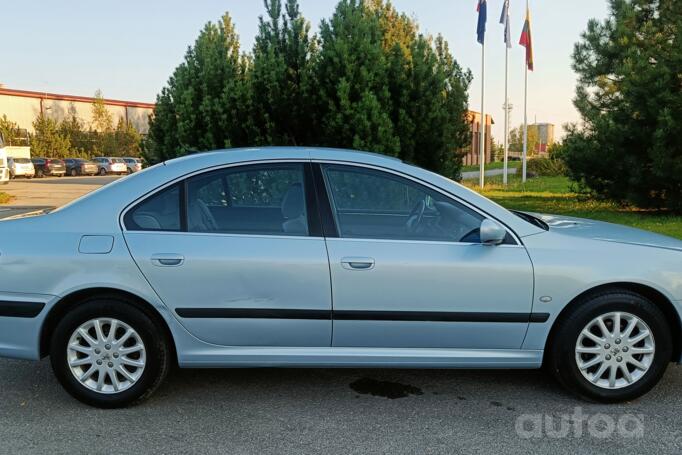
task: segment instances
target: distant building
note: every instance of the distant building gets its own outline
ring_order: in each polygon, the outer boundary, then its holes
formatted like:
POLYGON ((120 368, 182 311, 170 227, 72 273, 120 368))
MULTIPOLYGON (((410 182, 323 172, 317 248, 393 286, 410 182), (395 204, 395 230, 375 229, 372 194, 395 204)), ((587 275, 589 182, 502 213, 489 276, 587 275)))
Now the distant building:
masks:
MULTIPOLYGON (((469 121, 472 135, 471 140, 471 144, 463 149, 463 164, 466 166, 480 164, 480 151, 479 146, 480 142, 481 120, 481 112, 469 111, 469 121)), ((485 122, 485 163, 490 163, 492 160, 492 125, 495 123, 490 115, 486 115, 485 122)))
POLYGON ((535 153, 542 155, 547 154, 549 147, 555 143, 554 135, 555 125, 550 123, 537 123, 529 126, 529 130, 534 129, 537 131, 538 143, 536 147, 535 153))
MULTIPOLYGON (((18 124, 19 128, 33 132, 33 122, 38 115, 42 113, 49 117, 60 121, 74 113, 84 124, 86 128, 90 128, 92 121, 92 108, 95 98, 91 97, 10 89, 0 86, 0 117, 5 114, 8 119, 18 124)), ((142 102, 104 99, 104 104, 112 115, 115 126, 119 119, 125 120, 141 133, 146 135, 149 125, 149 115, 153 113, 155 104, 142 102)))

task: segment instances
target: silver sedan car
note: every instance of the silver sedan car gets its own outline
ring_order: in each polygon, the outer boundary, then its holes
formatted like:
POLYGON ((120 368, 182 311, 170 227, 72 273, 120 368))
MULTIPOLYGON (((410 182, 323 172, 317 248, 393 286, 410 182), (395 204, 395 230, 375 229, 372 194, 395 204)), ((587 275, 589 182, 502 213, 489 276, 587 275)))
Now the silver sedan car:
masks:
POLYGON ((271 148, 230 150, 198 154, 162 163, 122 179, 46 215, 0 221, 0 356, 37 360, 49 355, 57 378, 74 398, 98 407, 122 407, 146 398, 158 387, 174 362, 184 368, 259 367, 539 368, 544 365, 570 390, 593 401, 614 402, 638 398, 656 385, 669 363, 681 360, 682 241, 634 229, 582 219, 512 212, 444 177, 381 155, 327 149, 271 148))

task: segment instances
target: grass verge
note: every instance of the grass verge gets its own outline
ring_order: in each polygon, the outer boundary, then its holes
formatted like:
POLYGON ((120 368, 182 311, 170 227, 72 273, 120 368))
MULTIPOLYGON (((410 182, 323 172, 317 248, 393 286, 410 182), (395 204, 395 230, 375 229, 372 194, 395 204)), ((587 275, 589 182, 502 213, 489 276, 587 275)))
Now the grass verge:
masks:
POLYGON ((512 175, 509 180, 509 185, 504 187, 500 176, 486 178, 486 187, 481 191, 476 181, 469 180, 462 182, 467 186, 509 209, 533 212, 565 215, 592 219, 626 225, 682 239, 682 216, 672 214, 665 212, 650 211, 624 207, 610 202, 591 199, 587 199, 575 193, 572 182, 567 177, 541 177, 528 180, 525 184, 520 181, 520 177, 512 175))
POLYGON ((6 193, 2 192, 0 192, 0 204, 5 204, 9 203, 12 199, 13 197, 10 195, 6 193))

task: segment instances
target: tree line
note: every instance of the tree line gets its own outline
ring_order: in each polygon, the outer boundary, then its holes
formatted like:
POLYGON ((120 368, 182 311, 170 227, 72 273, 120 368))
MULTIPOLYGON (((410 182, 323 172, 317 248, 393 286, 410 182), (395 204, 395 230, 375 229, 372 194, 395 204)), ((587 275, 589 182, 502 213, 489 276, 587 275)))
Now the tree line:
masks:
POLYGON ((431 36, 421 33, 415 20, 400 12, 383 0, 340 0, 330 18, 323 20, 317 33, 313 34, 309 22, 303 17, 297 0, 264 0, 265 14, 259 20, 259 29, 252 52, 241 53, 239 38, 229 14, 225 14, 218 23, 207 23, 159 95, 143 153, 149 162, 156 162, 200 151, 243 146, 319 146, 358 149, 391 155, 451 177, 459 177, 462 160, 460 150, 470 143, 467 92, 472 76, 456 62, 442 36, 431 36))
POLYGON ((99 155, 112 156, 140 156, 142 137, 134 127, 121 118, 115 123, 111 113, 107 109, 101 92, 98 90, 95 95, 95 100, 92 106, 92 121, 90 125, 86 125, 77 115, 75 106, 71 105, 64 119, 60 121, 44 112, 39 113, 32 124, 34 131, 30 134, 23 133, 17 124, 4 115, 0 120, 0 132, 8 145, 30 145, 32 155, 53 158, 77 157, 88 158, 99 155))

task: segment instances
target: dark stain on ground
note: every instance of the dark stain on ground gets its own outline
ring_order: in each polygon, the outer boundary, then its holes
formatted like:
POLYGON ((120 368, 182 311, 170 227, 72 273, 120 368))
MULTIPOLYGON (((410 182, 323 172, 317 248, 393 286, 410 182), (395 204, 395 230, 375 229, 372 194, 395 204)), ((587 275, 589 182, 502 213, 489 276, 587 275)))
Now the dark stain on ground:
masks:
POLYGON ((392 399, 403 398, 413 395, 423 395, 422 390, 414 386, 402 384, 394 382, 384 381, 380 381, 369 378, 361 378, 350 384, 351 389, 358 393, 392 399))
POLYGON ((466 399, 466 397, 461 396, 457 396, 457 399, 461 401, 465 401, 466 399))

